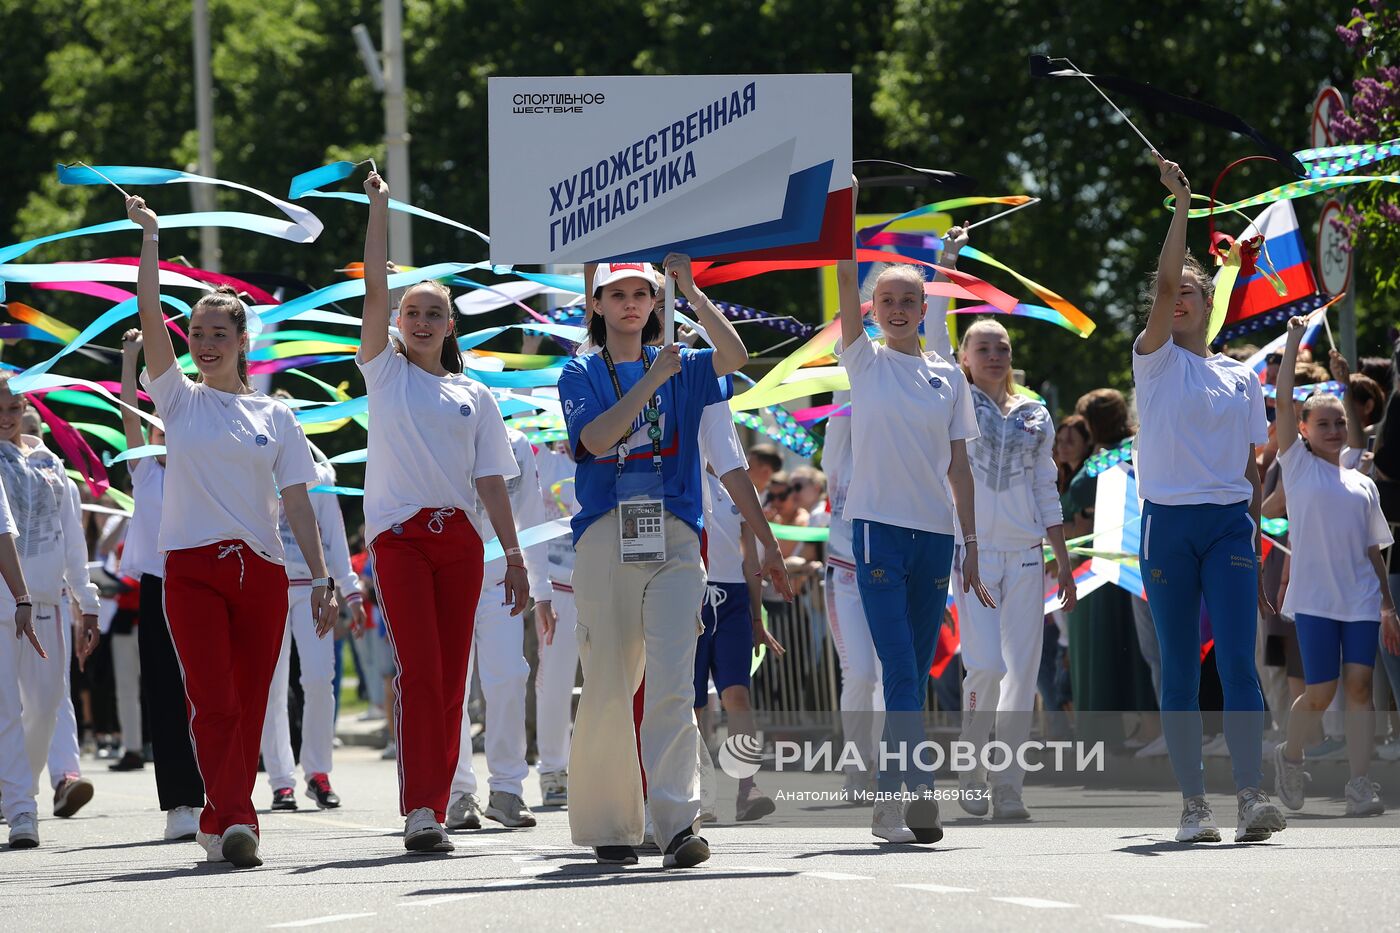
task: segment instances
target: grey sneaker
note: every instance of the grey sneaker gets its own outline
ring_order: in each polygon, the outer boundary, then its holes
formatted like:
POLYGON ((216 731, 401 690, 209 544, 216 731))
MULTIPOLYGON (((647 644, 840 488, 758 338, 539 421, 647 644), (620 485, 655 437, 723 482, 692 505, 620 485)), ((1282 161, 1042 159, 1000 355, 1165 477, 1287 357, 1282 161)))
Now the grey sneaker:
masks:
POLYGON ((960 789, 958 800, 961 807, 968 814, 979 817, 987 816, 989 812, 991 793, 989 782, 972 779, 960 780, 960 789))
POLYGON ((1370 780, 1368 776, 1363 775, 1352 778, 1347 784, 1344 793, 1346 804, 1346 816, 1376 816, 1385 813, 1385 807, 1379 795, 1380 786, 1370 780))
POLYGON ((902 801, 896 799, 882 800, 875 802, 872 820, 872 834, 891 843, 913 843, 916 837, 905 823, 902 801))
POLYGON ((1030 819, 1030 813, 1022 801, 1020 789, 1010 785, 1003 785, 999 784, 992 788, 992 815, 995 820, 1012 820, 1021 821, 1030 819))
POLYGON ((1209 804, 1204 796, 1195 796, 1184 799, 1182 813, 1175 841, 1189 843, 1221 841, 1221 835, 1209 804))
POLYGON ((548 807, 561 807, 567 805, 567 771, 554 771, 556 772, 541 773, 539 777, 542 800, 542 805, 548 807))
POLYGON ((417 853, 428 852, 451 852, 455 847, 443 826, 437 822, 434 812, 425 806, 414 810, 406 817, 404 833, 404 843, 406 850, 417 853))
POLYGON ((1304 784, 1311 776, 1303 770, 1303 761, 1294 762, 1287 759, 1285 752, 1285 743, 1280 743, 1275 746, 1273 753, 1273 760, 1275 768, 1275 791, 1281 802, 1291 810, 1301 810, 1305 802, 1304 784))
POLYGON ((535 817, 519 795, 502 791, 491 791, 488 804, 484 812, 486 817, 511 828, 533 827, 537 825, 535 817))
POLYGON ((9 847, 15 849, 37 848, 40 844, 36 814, 26 812, 18 814, 12 823, 9 835, 9 847))
POLYGON ((475 794, 464 794, 451 801, 447 813, 446 828, 450 830, 481 829, 482 809, 479 800, 475 794))
POLYGON ((1253 787, 1243 789, 1237 793, 1238 805, 1238 821, 1235 842, 1250 842, 1267 840, 1275 832, 1283 831, 1286 827, 1286 821, 1282 813, 1260 788, 1253 787))
POLYGON ((931 789, 926 785, 919 785, 914 792, 914 798, 905 805, 904 814, 904 822, 915 837, 916 842, 922 844, 938 843, 944 836, 938 804, 931 789))

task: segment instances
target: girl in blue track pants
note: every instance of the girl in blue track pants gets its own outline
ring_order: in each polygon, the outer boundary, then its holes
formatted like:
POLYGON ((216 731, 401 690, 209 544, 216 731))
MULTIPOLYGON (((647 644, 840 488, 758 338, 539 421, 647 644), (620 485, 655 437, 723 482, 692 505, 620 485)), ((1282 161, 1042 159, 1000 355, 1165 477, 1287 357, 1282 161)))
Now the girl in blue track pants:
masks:
MULTIPOLYGON (((885 344, 872 344, 865 331, 855 261, 838 262, 842 340, 841 363, 850 376, 853 479, 842 514, 851 523, 858 589, 882 671, 886 718, 872 833, 885 841, 935 843, 943 836, 937 803, 933 798, 932 754, 921 756, 915 750, 927 739, 923 719, 928 676, 944 611, 952 565, 955 527, 966 530, 962 580, 988 606, 994 605, 978 576, 972 478, 965 443, 979 433, 968 386, 961 370, 936 354, 922 352, 918 330, 927 310, 922 274, 909 265, 890 266, 877 276, 871 304, 885 344), (897 792, 910 791, 907 806, 897 792)), ((944 245, 966 241, 960 230, 953 229, 944 245)))
POLYGON ((1255 447, 1268 441, 1261 384, 1250 368, 1208 349, 1213 292, 1212 278, 1185 249, 1190 185, 1181 168, 1156 153, 1163 183, 1183 208, 1175 211, 1160 255, 1147 325, 1134 344, 1133 367, 1141 425, 1134 458, 1143 505, 1140 565, 1162 654, 1161 710, 1171 764, 1185 801, 1176 839, 1183 842, 1220 841, 1220 832, 1205 795, 1199 696, 1201 602, 1210 614, 1225 708, 1225 730, 1237 792, 1237 841, 1257 841, 1285 828, 1285 819, 1260 788, 1264 705, 1254 661, 1258 607, 1268 609, 1257 570, 1260 489, 1255 447))
POLYGON ((1344 789, 1346 816, 1372 816, 1384 813, 1384 805, 1368 773, 1374 742, 1375 713, 1371 693, 1378 635, 1384 625, 1384 650, 1400 649, 1400 634, 1382 549, 1394 543, 1375 482, 1355 468, 1364 448, 1361 424, 1336 397, 1323 394, 1309 396, 1296 417, 1292 391, 1297 351, 1308 321, 1297 316, 1289 322, 1288 340, 1278 378, 1277 439, 1293 549, 1293 573, 1284 599, 1283 616, 1294 619, 1307 687, 1292 706, 1286 743, 1279 743, 1273 752, 1277 795, 1287 808, 1297 810, 1304 806, 1303 744, 1309 728, 1315 728, 1341 683, 1347 700, 1346 741, 1351 776, 1344 789))

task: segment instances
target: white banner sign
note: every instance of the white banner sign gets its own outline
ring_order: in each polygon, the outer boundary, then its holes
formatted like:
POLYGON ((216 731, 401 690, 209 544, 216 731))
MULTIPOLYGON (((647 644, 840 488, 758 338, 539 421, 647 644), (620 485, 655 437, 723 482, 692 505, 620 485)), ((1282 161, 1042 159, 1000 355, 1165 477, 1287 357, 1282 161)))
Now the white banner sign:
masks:
POLYGON ((625 259, 657 262, 674 249, 698 258, 831 259, 851 256, 851 75, 803 75, 490 78, 489 85, 491 260, 500 264, 561 263, 625 259))

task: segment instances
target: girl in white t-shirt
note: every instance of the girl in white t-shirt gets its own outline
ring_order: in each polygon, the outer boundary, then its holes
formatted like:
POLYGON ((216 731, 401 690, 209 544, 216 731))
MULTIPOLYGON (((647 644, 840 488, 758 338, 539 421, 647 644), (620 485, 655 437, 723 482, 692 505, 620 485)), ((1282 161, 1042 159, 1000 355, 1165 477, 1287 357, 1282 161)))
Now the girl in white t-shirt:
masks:
POLYGON ((1135 343, 1132 358, 1141 426, 1134 453, 1143 513, 1139 561, 1161 651, 1161 707, 1170 761, 1184 799, 1176 840, 1184 842, 1220 841, 1220 831, 1205 795, 1199 696, 1202 600, 1208 612, 1215 641, 1216 663, 1224 694, 1224 726, 1237 793, 1237 841, 1260 841, 1285 828, 1285 819, 1261 789, 1264 704, 1255 664, 1257 612, 1273 613, 1264 597, 1257 566, 1260 483, 1255 451, 1267 441, 1262 388, 1252 369, 1207 347, 1214 287, 1208 274, 1185 250, 1190 186, 1180 167, 1159 157, 1162 184, 1175 196, 1177 207, 1161 252, 1147 325, 1135 343))
POLYGON ((143 230, 137 296, 147 364, 143 379, 166 429, 167 460, 158 548, 164 555, 164 602, 172 640, 181 665, 190 718, 189 728, 207 796, 197 838, 212 861, 227 861, 238 867, 260 866, 257 815, 251 800, 270 685, 285 628, 288 584, 278 526, 278 493, 313 576, 313 612, 322 637, 334 626, 337 606, 307 488, 317 478, 305 435, 289 407, 249 387, 247 376, 247 308, 227 286, 197 301, 189 316, 189 346, 200 381, 192 382, 178 368, 159 296, 158 219, 138 196, 126 203, 129 217, 143 230))
POLYGON ((519 472, 496 400, 486 387, 464 375, 448 289, 433 280, 416 283, 403 293, 398 310, 400 341, 389 338, 390 300, 387 266, 388 186, 372 171, 363 186, 371 201, 365 244, 365 296, 361 346, 356 357, 367 387, 370 414, 365 497, 366 529, 386 629, 396 661, 396 716, 401 813, 405 816, 404 845, 410 851, 451 851, 454 847, 442 825, 459 756, 462 709, 474 621, 484 573, 484 540, 474 518, 481 505, 505 551, 504 599, 513 617, 524 612, 529 596, 528 581, 505 481, 519 472))
MULTIPOLYGON (((968 328, 961 339, 961 363, 971 389, 980 436, 967 445, 975 485, 980 552, 979 571, 998 608, 985 608, 979 601, 959 596, 959 614, 962 657, 965 668, 962 739, 974 743, 979 759, 995 725, 997 739, 1015 751, 1028 740, 1044 637, 1044 542, 1047 538, 1054 549, 1062 608, 1074 609, 1076 588, 1066 546, 1053 454, 1055 427, 1046 406, 1016 391, 1012 373, 1012 345, 1006 329, 994 319, 979 319, 968 328)), ((990 801, 994 819, 1029 819, 1021 794, 1025 774, 1013 760, 1007 768, 991 773, 990 801)), ((963 809, 979 817, 988 814, 987 785, 968 771, 959 801, 963 809)))
POLYGON ((1347 816, 1379 815, 1385 811, 1376 786, 1369 778, 1368 769, 1374 742, 1374 713, 1371 690, 1378 631, 1388 651, 1400 651, 1400 623, 1390 591, 1382 549, 1394 543, 1373 480, 1355 469, 1361 452, 1347 446, 1347 413, 1340 398, 1319 393, 1307 398, 1297 416, 1292 396, 1296 356, 1308 319, 1298 316, 1289 321, 1288 338, 1278 381, 1276 433, 1289 516, 1293 571, 1282 609, 1283 616, 1294 619, 1307 687, 1292 705, 1287 740, 1274 749, 1276 790, 1282 802, 1294 811, 1304 806, 1303 740, 1333 700, 1340 678, 1347 699, 1346 736, 1351 777, 1344 789, 1347 816))
MULTIPOLYGON (((866 335, 854 259, 837 264, 842 334, 841 363, 850 377, 853 468, 843 514, 851 522, 858 589, 881 666, 886 712, 884 740, 886 754, 913 749, 927 739, 923 722, 927 682, 944 613, 954 556, 954 533, 959 526, 963 531, 962 585, 988 607, 996 605, 979 578, 973 483, 965 441, 979 436, 969 388, 962 371, 935 354, 922 352, 918 329, 927 312, 923 277, 913 266, 890 265, 876 277, 871 305, 885 342, 875 345, 866 335)), ((875 836, 893 842, 937 843, 943 834, 937 803, 932 794, 933 773, 917 755, 907 753, 902 765, 882 768, 872 826, 875 836), (906 789, 913 795, 905 807, 900 791, 906 789)))

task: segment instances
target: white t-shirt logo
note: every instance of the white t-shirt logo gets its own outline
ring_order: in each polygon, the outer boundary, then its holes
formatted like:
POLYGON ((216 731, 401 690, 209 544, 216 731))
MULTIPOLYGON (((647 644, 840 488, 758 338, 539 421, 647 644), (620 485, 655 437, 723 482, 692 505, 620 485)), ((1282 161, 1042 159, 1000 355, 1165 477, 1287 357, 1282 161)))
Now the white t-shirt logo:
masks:
POLYGON ((459 414, 465 417, 472 415, 472 407, 468 404, 462 404, 459 408, 459 414))
POLYGON ((938 389, 942 387, 943 382, 941 378, 937 376, 934 376, 929 379, 929 383, 933 388, 938 389))
POLYGON ((265 447, 268 443, 268 437, 264 434, 258 434, 255 438, 255 444, 260 447, 265 447))

